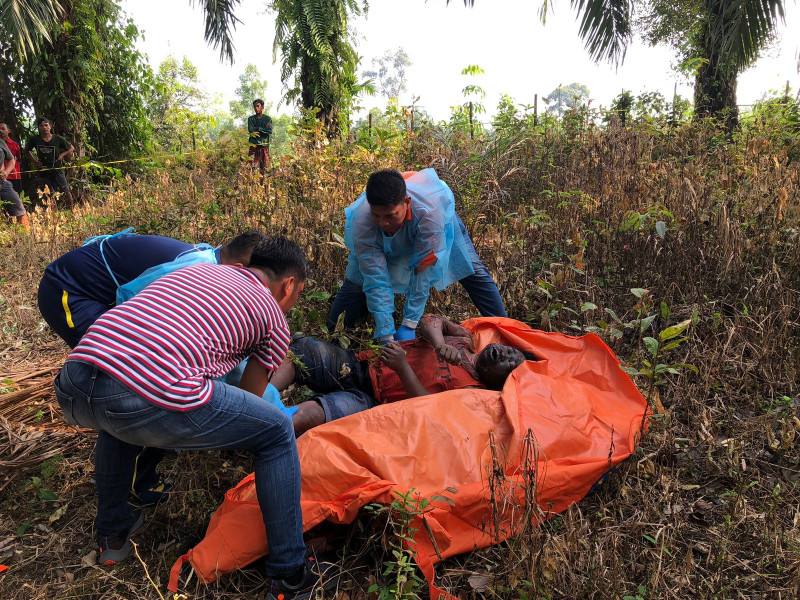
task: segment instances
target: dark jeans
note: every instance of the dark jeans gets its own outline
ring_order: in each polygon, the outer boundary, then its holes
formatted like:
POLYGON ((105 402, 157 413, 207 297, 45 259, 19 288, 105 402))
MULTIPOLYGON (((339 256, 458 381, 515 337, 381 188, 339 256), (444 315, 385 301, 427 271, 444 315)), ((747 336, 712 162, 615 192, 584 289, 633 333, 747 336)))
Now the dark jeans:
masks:
POLYGON ((252 394, 220 382, 214 382, 213 393, 207 404, 188 411, 173 411, 161 408, 143 399, 103 371, 87 363, 68 360, 54 382, 57 397, 67 420, 71 424, 99 430, 96 447, 95 472, 98 495, 98 512, 94 527, 102 535, 112 535, 125 531, 133 522, 133 514, 127 500, 137 455, 143 446, 173 449, 233 449, 250 451, 254 454, 255 485, 269 543, 269 554, 266 564, 267 576, 284 577, 294 574, 303 563, 306 550, 302 535, 302 515, 300 505, 300 466, 292 422, 282 412, 252 394))
POLYGON ((309 337, 298 337, 291 342, 290 349, 294 355, 298 357, 304 367, 295 366, 294 383, 307 386, 318 395, 314 398, 323 408, 327 422, 374 407, 376 403, 367 364, 357 359, 355 354, 336 345, 309 337))
MULTIPOLYGON (((464 238, 472 263, 475 272, 459 281, 482 316, 486 317, 493 316, 503 317, 507 316, 502 299, 496 284, 486 268, 479 258, 465 226, 460 218, 456 216, 460 231, 464 238)), ((327 322, 328 331, 333 331, 340 315, 345 312, 344 327, 349 328, 354 327, 358 318, 367 311, 367 298, 360 285, 349 280, 345 279, 334 300, 327 322)))
POLYGON ((0 181, 0 201, 9 215, 13 217, 19 217, 25 215, 26 211, 22 202, 11 181, 7 180, 0 181))
POLYGON ((40 174, 37 184, 38 189, 43 190, 45 185, 46 185, 51 193, 59 192, 60 193, 65 193, 70 192, 70 189, 64 170, 60 169, 61 170, 48 171, 40 174))

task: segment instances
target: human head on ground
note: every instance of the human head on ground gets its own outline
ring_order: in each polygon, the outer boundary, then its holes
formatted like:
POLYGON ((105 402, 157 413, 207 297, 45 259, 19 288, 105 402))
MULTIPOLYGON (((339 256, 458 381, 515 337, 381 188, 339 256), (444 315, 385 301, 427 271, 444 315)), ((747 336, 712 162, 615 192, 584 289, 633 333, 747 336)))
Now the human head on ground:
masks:
POLYGON ((521 350, 513 347, 496 343, 490 343, 478 355, 475 362, 475 368, 479 376, 480 381, 485 384, 488 388, 497 390, 501 389, 510 373, 526 360, 537 360, 531 352, 521 350))
POLYGON ((366 196, 373 221, 388 235, 394 235, 402 226, 406 219, 410 200, 407 194, 406 183, 401 173, 393 169, 384 169, 374 173, 369 177, 366 188, 366 196))
POLYGON ((264 239, 254 249, 250 258, 249 269, 259 275, 269 289, 281 308, 286 313, 293 307, 304 287, 305 283, 311 273, 311 267, 301 248, 294 242, 283 236, 264 239))
POLYGON ((40 136, 46 136, 52 132, 52 124, 50 120, 45 117, 41 117, 36 121, 37 126, 40 136))
POLYGON ((248 266, 254 249, 259 243, 269 238, 263 232, 255 230, 250 230, 236 236, 227 244, 220 247, 220 262, 225 265, 244 266, 248 266))
POLYGON ((257 115, 261 115, 263 112, 264 105, 264 101, 262 99, 258 98, 253 101, 253 107, 257 115))
POLYGON ((3 122, 0 122, 0 139, 4 140, 5 142, 8 138, 10 133, 10 130, 7 124, 3 122))

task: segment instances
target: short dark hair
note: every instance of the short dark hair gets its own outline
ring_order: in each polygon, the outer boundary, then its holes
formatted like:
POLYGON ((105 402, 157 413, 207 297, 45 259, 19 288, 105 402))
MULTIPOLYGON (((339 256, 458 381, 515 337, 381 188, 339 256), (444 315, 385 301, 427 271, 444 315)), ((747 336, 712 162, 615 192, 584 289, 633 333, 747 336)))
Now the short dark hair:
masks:
POLYGON ((226 251, 229 258, 245 265, 249 264, 251 255, 257 244, 269 238, 266 234, 257 230, 250 230, 238 235, 225 245, 226 251))
POLYGON ((267 271, 270 276, 277 279, 293 276, 301 281, 305 281, 311 276, 311 267, 303 251, 297 243, 283 236, 277 236, 261 241, 254 249, 251 256, 249 267, 267 271))
POLYGON ((41 117, 36 120, 36 126, 38 127, 39 125, 43 123, 47 123, 52 125, 52 123, 50 119, 46 117, 41 117))
POLYGON ((370 205, 381 206, 395 206, 401 203, 405 198, 407 194, 406 183, 401 173, 393 169, 384 169, 374 173, 369 177, 366 188, 366 194, 367 200, 370 205))
POLYGON ((264 106, 264 102, 262 99, 258 98, 253 101, 252 105, 255 107, 256 104, 260 104, 263 106, 264 106))
POLYGON ((520 350, 524 356, 526 361, 538 361, 538 360, 534 353, 524 350, 520 349, 520 350))

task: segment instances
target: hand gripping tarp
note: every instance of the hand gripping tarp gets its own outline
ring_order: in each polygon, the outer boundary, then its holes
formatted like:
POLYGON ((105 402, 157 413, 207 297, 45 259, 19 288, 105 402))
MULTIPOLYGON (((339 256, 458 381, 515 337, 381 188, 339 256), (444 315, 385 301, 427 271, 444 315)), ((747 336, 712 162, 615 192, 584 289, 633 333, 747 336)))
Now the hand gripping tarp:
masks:
MULTIPOLYGON (((594 334, 579 337, 536 331, 517 321, 501 318, 479 318, 463 323, 473 334, 478 350, 495 341, 531 351, 541 360, 524 363, 512 373, 501 392, 472 389, 451 391, 385 405, 317 427, 297 439, 301 462, 303 527, 307 531, 325 520, 335 523, 351 523, 362 506, 372 502, 390 504, 396 497, 393 490, 403 493, 413 489, 424 497, 441 494, 445 488, 455 488, 454 505, 437 501, 425 516, 427 527, 417 525, 415 540, 418 564, 429 583, 433 600, 444 594, 433 585, 433 565, 441 559, 490 545, 514 535, 520 515, 501 515, 500 531, 494 531, 487 474, 492 463, 490 438, 505 456, 506 491, 522 500, 524 438, 529 429, 536 440, 538 504, 549 514, 559 513, 581 499, 604 474, 633 453, 647 404, 610 349, 594 334), (432 531, 435 547, 425 529, 432 531)), ((169 590, 176 591, 181 564, 188 560, 201 580, 209 583, 219 575, 247 565, 268 552, 252 474, 226 493, 224 502, 211 519, 205 538, 176 562, 171 573, 169 590)))

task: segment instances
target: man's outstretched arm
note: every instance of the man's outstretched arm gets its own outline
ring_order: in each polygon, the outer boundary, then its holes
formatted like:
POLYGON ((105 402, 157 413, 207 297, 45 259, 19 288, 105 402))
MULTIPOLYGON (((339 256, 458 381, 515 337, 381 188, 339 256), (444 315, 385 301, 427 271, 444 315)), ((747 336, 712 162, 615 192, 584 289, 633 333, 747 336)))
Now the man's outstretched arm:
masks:
POLYGON ((462 337, 469 340, 469 345, 471 348, 473 344, 470 332, 462 326, 452 322, 443 317, 427 313, 421 317, 419 327, 421 337, 429 342, 434 348, 439 358, 451 364, 457 365, 461 363, 461 358, 459 350, 445 342, 445 336, 458 337, 462 337))

